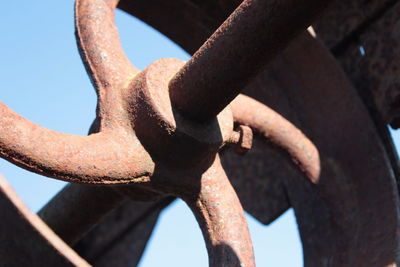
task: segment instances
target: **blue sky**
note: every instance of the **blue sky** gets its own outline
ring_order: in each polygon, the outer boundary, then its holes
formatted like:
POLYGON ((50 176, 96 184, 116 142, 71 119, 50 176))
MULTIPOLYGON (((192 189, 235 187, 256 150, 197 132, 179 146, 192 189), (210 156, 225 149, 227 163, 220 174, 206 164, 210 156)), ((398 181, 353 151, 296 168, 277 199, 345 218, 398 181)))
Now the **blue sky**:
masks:
MULTIPOLYGON (((45 127, 62 132, 85 136, 95 114, 96 98, 77 51, 74 36, 73 13, 73 0, 59 1, 42 0, 36 1, 21 0, 19 1, 4 1, 0 10, 0 33, 1 39, 0 60, 0 100, 23 116, 45 127)), ((207 256, 201 233, 191 212, 181 201, 177 201, 163 213, 142 261, 139 266, 207 266, 207 256)), ((301 246, 293 213, 289 211, 267 228, 248 216, 258 266, 302 266, 301 246)), ((190 57, 172 42, 151 28, 125 13, 118 11, 116 17, 117 24, 119 28, 123 46, 129 58, 141 70, 159 58, 177 58, 186 60, 190 57)), ((32 210, 36 211, 43 205, 59 190, 63 187, 64 183, 27 172, 0 159, 0 171, 32 210)), ((400 139, 397 131, 395 140, 400 139)))

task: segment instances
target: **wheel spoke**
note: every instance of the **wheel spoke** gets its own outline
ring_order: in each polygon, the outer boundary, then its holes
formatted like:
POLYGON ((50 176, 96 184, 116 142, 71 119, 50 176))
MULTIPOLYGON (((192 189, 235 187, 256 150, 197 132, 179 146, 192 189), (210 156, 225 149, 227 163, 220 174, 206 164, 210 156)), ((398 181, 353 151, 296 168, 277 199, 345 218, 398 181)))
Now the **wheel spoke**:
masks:
POLYGON ((114 119, 119 117, 122 110, 120 96, 120 92, 139 71, 130 63, 123 50, 120 41, 117 29, 114 22, 114 9, 120 0, 100 0, 96 1, 88 0, 77 0, 75 5, 76 27, 76 34, 79 50, 83 61, 90 77, 96 89, 99 104, 98 109, 98 115, 103 122, 101 127, 110 127, 117 121, 114 119))
POLYGON ((263 104, 245 95, 239 95, 231 104, 231 106, 235 122, 249 126, 261 133, 266 138, 289 153, 293 161, 294 161, 313 183, 317 183, 320 175, 320 159, 318 151, 314 144, 295 126, 277 113, 263 104))
POLYGON ((218 156, 214 163, 202 176, 198 194, 189 195, 183 198, 192 210, 196 217, 201 228, 205 239, 209 257, 209 266, 243 266, 250 267, 255 266, 253 250, 246 220, 241 204, 224 171, 221 165, 218 156))
POLYGON ((31 122, 18 115, 0 102, 0 156, 5 159, 19 166, 39 174, 71 182, 80 183, 98 184, 139 183, 148 181, 154 167, 150 157, 138 140, 131 136, 106 133, 95 134, 88 136, 81 136, 65 134, 47 129, 31 122))

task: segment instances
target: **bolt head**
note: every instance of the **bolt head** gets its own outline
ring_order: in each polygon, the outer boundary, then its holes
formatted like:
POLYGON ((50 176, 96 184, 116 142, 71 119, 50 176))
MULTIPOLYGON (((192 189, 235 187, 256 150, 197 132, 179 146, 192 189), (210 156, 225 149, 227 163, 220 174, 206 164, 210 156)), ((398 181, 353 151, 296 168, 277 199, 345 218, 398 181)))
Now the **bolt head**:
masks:
POLYGON ((235 148, 235 152, 240 155, 244 155, 245 154, 251 149, 253 140, 253 133, 251 128, 247 126, 243 125, 240 125, 239 127, 239 131, 238 131, 240 135, 238 142, 236 144, 235 148))

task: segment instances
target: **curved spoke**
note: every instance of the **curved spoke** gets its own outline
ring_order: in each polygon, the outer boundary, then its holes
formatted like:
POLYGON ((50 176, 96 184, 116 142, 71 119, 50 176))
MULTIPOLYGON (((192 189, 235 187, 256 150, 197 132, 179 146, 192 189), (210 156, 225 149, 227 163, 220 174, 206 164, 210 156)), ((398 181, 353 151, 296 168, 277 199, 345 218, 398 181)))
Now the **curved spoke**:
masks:
POLYGON ((0 156, 13 163, 38 174, 71 182, 94 184, 108 184, 131 183, 147 181, 154 168, 152 160, 137 139, 121 131, 118 135, 105 133, 94 134, 89 136, 79 136, 61 133, 44 128, 25 119, 8 108, 0 102, 0 156))
POLYGON ((75 17, 76 36, 81 56, 90 77, 96 89, 99 104, 98 111, 98 116, 106 121, 102 126, 105 127, 116 121, 111 119, 118 117, 122 109, 120 101, 120 92, 139 71, 130 63, 121 46, 117 29, 114 22, 114 16, 115 8, 120 0, 76 0, 75 9, 75 17))
POLYGON ((235 122, 249 126, 261 133, 269 140, 282 148, 288 152, 296 164, 298 164, 302 171, 304 171, 310 180, 315 183, 318 182, 320 171, 320 159, 318 151, 314 144, 295 126, 277 113, 263 104, 245 95, 239 95, 230 105, 232 110, 235 122))
POLYGON ((195 215, 201 228, 205 239, 209 257, 209 266, 243 266, 250 267, 255 266, 253 250, 250 236, 245 216, 241 204, 224 171, 220 163, 219 156, 213 164, 202 176, 198 194, 182 197, 190 207, 195 215))

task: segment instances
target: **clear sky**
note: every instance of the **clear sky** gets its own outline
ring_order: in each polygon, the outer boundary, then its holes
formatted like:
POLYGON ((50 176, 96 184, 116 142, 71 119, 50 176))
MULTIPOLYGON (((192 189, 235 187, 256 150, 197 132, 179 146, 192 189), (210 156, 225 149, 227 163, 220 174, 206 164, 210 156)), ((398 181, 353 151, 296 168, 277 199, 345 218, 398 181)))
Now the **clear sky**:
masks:
MULTIPOLYGON (((15 111, 34 122, 51 129, 66 133, 85 135, 95 115, 96 98, 94 89, 90 83, 80 59, 75 43, 73 19, 73 0, 58 1, 42 0, 35 1, 27 0, 4 1, 0 10, 0 101, 6 104, 15 111)), ((157 266, 207 266, 207 255, 201 233, 191 212, 181 201, 177 201, 162 214, 140 265, 144 267, 157 266)), ((248 217, 258 266, 302 266, 302 255, 300 242, 293 212, 289 211, 270 226, 263 226, 252 218, 248 217)), ((123 46, 129 58, 141 70, 159 58, 178 58, 186 61, 190 56, 158 32, 125 13, 118 11, 116 15, 117 24, 119 28, 123 46)), ((0 160, 0 171, 32 210, 36 211, 48 201, 65 183, 33 174, 0 160)), ((394 139, 399 140, 399 131, 394 139)))

